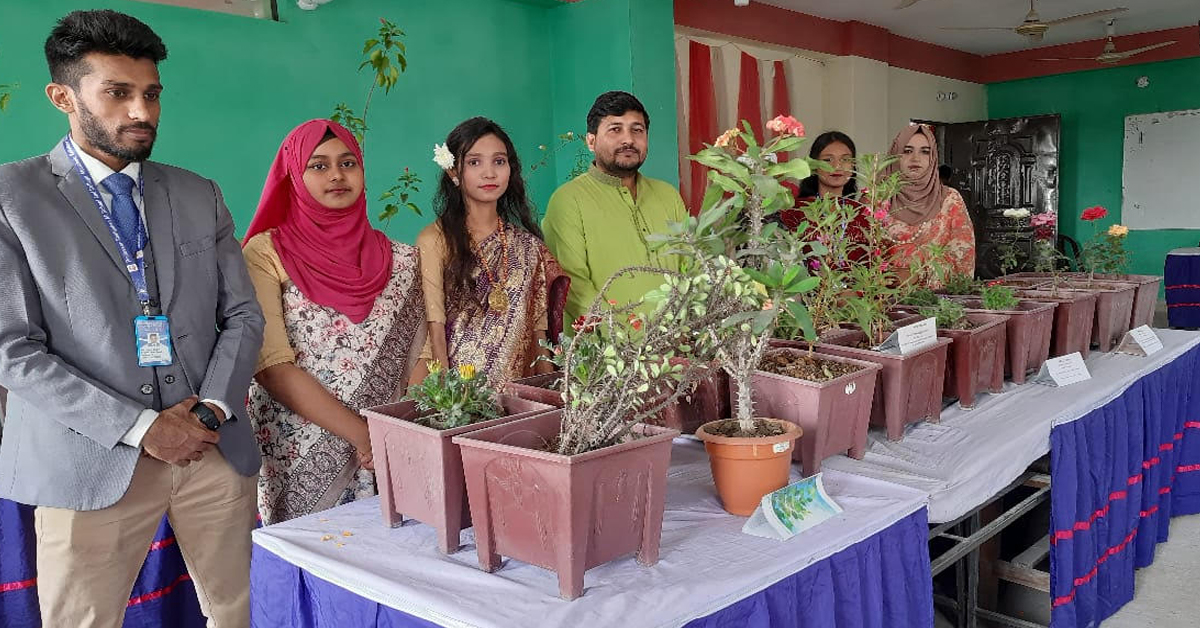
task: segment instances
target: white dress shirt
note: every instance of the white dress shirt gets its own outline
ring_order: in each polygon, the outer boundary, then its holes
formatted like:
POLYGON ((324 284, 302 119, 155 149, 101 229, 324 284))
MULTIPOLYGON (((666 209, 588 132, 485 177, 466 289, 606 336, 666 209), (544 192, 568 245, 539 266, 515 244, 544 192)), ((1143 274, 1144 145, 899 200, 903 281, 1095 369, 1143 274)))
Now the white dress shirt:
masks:
MULTIPOLYGON (((115 173, 110 167, 83 150, 71 139, 72 144, 92 179, 106 207, 112 209, 112 194, 101 184, 105 179, 115 173)), ((122 437, 120 441, 134 447, 140 447, 143 437, 160 413, 152 409, 145 409, 140 412, 136 422, 122 437)), ((129 176, 137 183, 141 172, 141 162, 131 162, 120 172, 129 176)), ((148 231, 143 197, 141 193, 133 194, 133 200, 139 211, 143 224, 148 231)), ((204 399, 203 402, 215 405, 221 409, 227 420, 234 416, 225 402, 214 399, 204 399)), ((166 254, 174 253, 167 250, 166 254)))

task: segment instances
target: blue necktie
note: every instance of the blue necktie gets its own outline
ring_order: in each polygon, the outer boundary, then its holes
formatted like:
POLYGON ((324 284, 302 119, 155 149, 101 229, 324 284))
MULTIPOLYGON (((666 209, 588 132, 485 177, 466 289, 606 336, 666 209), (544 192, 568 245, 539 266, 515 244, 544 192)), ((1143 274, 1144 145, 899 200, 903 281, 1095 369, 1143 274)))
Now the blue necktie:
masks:
POLYGON ((144 232, 139 211, 134 201, 132 194, 135 182, 130 176, 119 172, 111 175, 102 181, 101 185, 113 195, 112 206, 112 212, 118 232, 130 253, 135 255, 144 245, 141 236, 144 232))

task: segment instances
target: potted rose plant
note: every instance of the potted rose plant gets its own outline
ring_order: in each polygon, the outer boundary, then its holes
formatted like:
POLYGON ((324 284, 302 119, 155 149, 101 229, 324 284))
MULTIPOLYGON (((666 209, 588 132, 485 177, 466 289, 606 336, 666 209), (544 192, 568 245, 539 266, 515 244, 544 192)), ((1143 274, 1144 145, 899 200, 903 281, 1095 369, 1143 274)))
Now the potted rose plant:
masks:
POLYGON ((452 437, 550 410, 551 406, 506 395, 497 395, 486 387, 486 378, 477 376, 474 366, 467 364, 455 369, 445 369, 433 361, 428 376, 420 383, 411 387, 402 401, 364 410, 369 430, 384 521, 391 526, 400 525, 406 516, 437 528, 439 549, 446 554, 459 549, 460 530, 471 525, 466 510, 465 487, 460 450, 452 441, 452 437))
POLYGON ((979 297, 955 297, 971 312, 992 312, 1007 316, 1006 330, 1007 348, 1006 371, 1015 383, 1023 384, 1029 371, 1036 371, 1049 356, 1056 303, 1019 299, 1013 289, 1005 285, 1002 280, 987 282, 979 297))
MULTIPOLYGON (((1012 280, 1039 281, 1045 282, 1032 289, 1017 286, 1017 296, 1024 299, 1056 304, 1053 316, 1049 357, 1056 357, 1078 352, 1084 357, 1089 355, 1096 308, 1096 293, 1066 289, 1063 271, 1069 261, 1055 246, 1057 230, 1055 226, 1057 221, 1055 214, 1042 213, 1031 217, 1031 223, 1034 229, 1033 256, 1033 272, 1008 275, 1001 278, 1007 285, 1013 285, 1012 280)), ((1018 376, 1014 370, 1013 376, 1015 382, 1018 376)))
POLYGON ((1123 273, 1129 261, 1129 255, 1123 245, 1129 229, 1121 225, 1112 225, 1106 232, 1100 229, 1098 221, 1107 216, 1107 209, 1097 206, 1085 210, 1081 217, 1092 225, 1093 235, 1084 245, 1080 260, 1082 266, 1087 275, 1086 280, 1067 280, 1067 286, 1095 292, 1097 296, 1096 314, 1091 342, 1103 352, 1109 351, 1116 346, 1130 327, 1137 288, 1136 284, 1097 279, 1097 273, 1102 276, 1123 273))

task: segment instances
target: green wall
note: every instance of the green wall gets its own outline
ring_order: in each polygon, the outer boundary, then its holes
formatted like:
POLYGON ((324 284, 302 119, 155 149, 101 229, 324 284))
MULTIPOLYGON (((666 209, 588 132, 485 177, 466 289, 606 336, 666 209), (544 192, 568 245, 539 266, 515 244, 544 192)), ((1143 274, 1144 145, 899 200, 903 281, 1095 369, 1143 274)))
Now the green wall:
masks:
MULTIPOLYGON (((409 67, 389 96, 377 91, 371 105, 365 150, 372 217, 383 207, 373 201, 407 165, 425 180, 418 203, 427 209, 423 218, 402 214, 388 226, 389 235, 408 242, 432 217, 429 204, 438 170, 431 160, 432 148, 460 121, 475 114, 491 117, 507 128, 527 166, 542 158, 537 146, 550 143, 558 132, 583 129, 586 111, 595 95, 608 88, 645 89, 641 95, 664 122, 654 125, 648 174, 675 182, 676 144, 671 0, 586 0, 574 5, 545 0, 440 0, 436 2, 383 0, 335 0, 310 13, 297 9, 293 0, 279 0, 280 23, 125 0, 1 0, 0 5, 0 83, 20 83, 7 112, 0 114, 0 163, 46 152, 66 132, 66 121, 47 101, 42 90, 48 79, 41 47, 55 20, 73 9, 111 8, 135 15, 156 30, 169 47, 169 59, 159 67, 165 87, 160 134, 153 159, 196 171, 219 182, 241 233, 250 221, 271 160, 287 131, 306 119, 328 116, 335 104, 344 101, 361 111, 371 77, 356 73, 364 40, 375 34, 382 16, 406 30, 409 67), (638 46, 645 33, 662 39, 638 46)), ((540 209, 570 167, 544 168, 526 175, 540 209)))
MULTIPOLYGON (((1062 231, 1080 241, 1091 237, 1091 227, 1079 220, 1079 214, 1086 207, 1101 205, 1110 210, 1109 218, 1100 222, 1103 227, 1119 222, 1122 202, 1124 120, 1127 115, 1200 108, 1200 57, 1172 61, 1125 66, 988 85, 989 118, 1003 118, 1056 112, 1062 116, 1060 164, 1060 211, 1062 231), (1136 81, 1141 75, 1150 78, 1149 88, 1137 88, 1136 81)), ((1162 274, 1166 253, 1173 248, 1196 245, 1200 230, 1130 231, 1128 245, 1133 257, 1131 271, 1137 273, 1162 274)), ((1190 186, 1196 182, 1179 182, 1190 186)))

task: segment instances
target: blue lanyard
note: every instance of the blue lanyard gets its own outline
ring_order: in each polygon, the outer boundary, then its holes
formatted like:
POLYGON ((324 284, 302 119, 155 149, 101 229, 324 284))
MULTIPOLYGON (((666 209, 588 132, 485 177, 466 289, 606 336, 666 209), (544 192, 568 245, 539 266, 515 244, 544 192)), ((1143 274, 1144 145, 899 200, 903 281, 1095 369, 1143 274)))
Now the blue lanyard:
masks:
MULTIPOLYGON (((144 225, 139 228, 136 243, 128 243, 124 241, 118 230, 111 210, 104 202, 93 179, 78 154, 72 141, 69 137, 62 140, 64 149, 73 162, 77 173, 85 185, 110 232, 132 281, 144 314, 149 315, 149 305, 151 301, 146 281, 144 263, 144 250, 147 238, 144 225)), ((143 194, 144 186, 143 179, 139 171, 138 188, 139 194, 143 194)))

